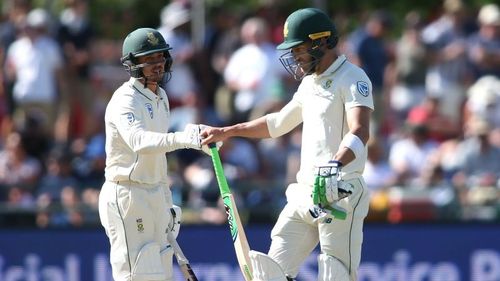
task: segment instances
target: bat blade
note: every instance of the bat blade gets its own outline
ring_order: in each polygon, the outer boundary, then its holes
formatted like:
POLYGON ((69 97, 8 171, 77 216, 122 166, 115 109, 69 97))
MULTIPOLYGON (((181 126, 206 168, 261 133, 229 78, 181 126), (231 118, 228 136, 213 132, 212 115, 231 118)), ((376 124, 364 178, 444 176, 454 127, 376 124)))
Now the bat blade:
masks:
POLYGON ((216 176, 224 206, 228 218, 228 222, 232 239, 240 269, 246 281, 250 281, 253 280, 253 275, 249 255, 250 248, 245 234, 234 198, 231 193, 224 174, 222 164, 217 150, 218 149, 211 145, 210 148, 216 176))
POLYGON ((180 265, 181 272, 182 272, 186 280, 187 281, 198 281, 198 280, 191 267, 190 264, 182 264, 184 265, 180 265))
POLYGON ((198 281, 198 280, 195 274, 190 265, 188 260, 185 256, 177 241, 176 240, 172 235, 173 234, 169 232, 167 235, 168 240, 172 247, 174 251, 174 254, 176 258, 177 262, 186 281, 198 281))
POLYGON ((226 195, 223 199, 225 207, 231 234, 238 262, 241 270, 244 276, 246 281, 251 281, 253 278, 251 265, 249 255, 250 248, 238 212, 234 199, 233 195, 231 193, 230 195, 226 195))

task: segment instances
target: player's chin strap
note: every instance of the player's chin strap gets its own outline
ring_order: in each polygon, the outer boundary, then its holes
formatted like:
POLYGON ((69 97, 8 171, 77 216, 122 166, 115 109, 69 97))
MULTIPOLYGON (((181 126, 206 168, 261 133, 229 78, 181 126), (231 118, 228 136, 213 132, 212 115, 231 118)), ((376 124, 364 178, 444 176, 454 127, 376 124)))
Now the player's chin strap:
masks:
POLYGON ((250 250, 249 255, 253 271, 253 281, 293 281, 294 279, 285 275, 285 274, 277 262, 267 255, 258 251, 250 250))
POLYGON ((157 87, 159 87, 160 83, 159 82, 152 82, 148 80, 148 78, 157 75, 163 75, 162 81, 161 83, 166 83, 170 80, 172 76, 172 72, 170 71, 160 71, 159 73, 146 76, 139 77, 138 79, 143 80, 144 82, 143 84, 146 89, 148 84, 152 84, 156 86, 157 87))

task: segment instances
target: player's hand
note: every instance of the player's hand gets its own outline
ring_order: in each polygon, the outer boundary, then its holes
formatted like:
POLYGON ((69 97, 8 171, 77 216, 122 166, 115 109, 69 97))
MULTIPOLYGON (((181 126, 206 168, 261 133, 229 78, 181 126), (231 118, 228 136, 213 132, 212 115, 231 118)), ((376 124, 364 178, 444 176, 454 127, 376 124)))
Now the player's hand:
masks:
MULTIPOLYGON (((325 164, 318 165, 315 172, 316 176, 315 183, 318 187, 317 193, 316 195, 317 199, 315 204, 329 205, 342 199, 352 194, 354 190, 352 185, 344 182, 341 178, 340 174, 342 167, 342 163, 338 161, 332 160, 325 164)), ((313 200, 315 195, 313 191, 313 200)))
MULTIPOLYGON (((202 144, 202 141, 201 132, 207 128, 208 126, 203 125, 199 124, 187 124, 184 130, 182 135, 183 135, 184 140, 182 141, 186 148, 201 150, 208 155, 211 155, 210 150, 208 146, 204 144, 202 144)), ((222 142, 216 142, 218 150, 222 145, 222 142)))
POLYGON ((222 143, 227 137, 224 131, 224 128, 207 126, 204 126, 202 130, 200 135, 202 140, 201 143, 203 145, 207 145, 211 143, 217 143, 217 145, 220 141, 222 143))
MULTIPOLYGON (((203 136, 203 132, 207 131, 209 128, 213 128, 208 126, 200 124, 200 138, 201 148, 203 152, 210 156, 211 154, 209 146, 208 148, 208 143, 213 143, 211 142, 205 143, 203 136)), ((222 141, 215 141, 217 150, 219 150, 223 143, 222 141)))

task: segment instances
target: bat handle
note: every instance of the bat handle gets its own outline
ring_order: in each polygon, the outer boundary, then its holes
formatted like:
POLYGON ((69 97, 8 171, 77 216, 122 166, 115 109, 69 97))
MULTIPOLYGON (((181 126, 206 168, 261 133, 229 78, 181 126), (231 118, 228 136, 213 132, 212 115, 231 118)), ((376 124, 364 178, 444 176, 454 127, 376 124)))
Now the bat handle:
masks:
POLYGON ((210 148, 215 148, 216 147, 216 143, 209 143, 208 146, 210 148))

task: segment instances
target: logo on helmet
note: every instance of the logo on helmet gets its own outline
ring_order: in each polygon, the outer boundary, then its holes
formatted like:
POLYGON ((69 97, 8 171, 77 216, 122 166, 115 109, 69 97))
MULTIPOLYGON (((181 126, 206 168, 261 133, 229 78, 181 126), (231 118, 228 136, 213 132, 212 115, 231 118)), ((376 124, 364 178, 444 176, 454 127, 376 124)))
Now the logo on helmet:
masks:
POLYGON ((151 45, 155 46, 159 44, 159 39, 155 36, 153 32, 148 32, 147 35, 148 41, 151 45))
POLYGON ((288 36, 288 21, 286 21, 284 25, 283 33, 285 38, 288 36))

